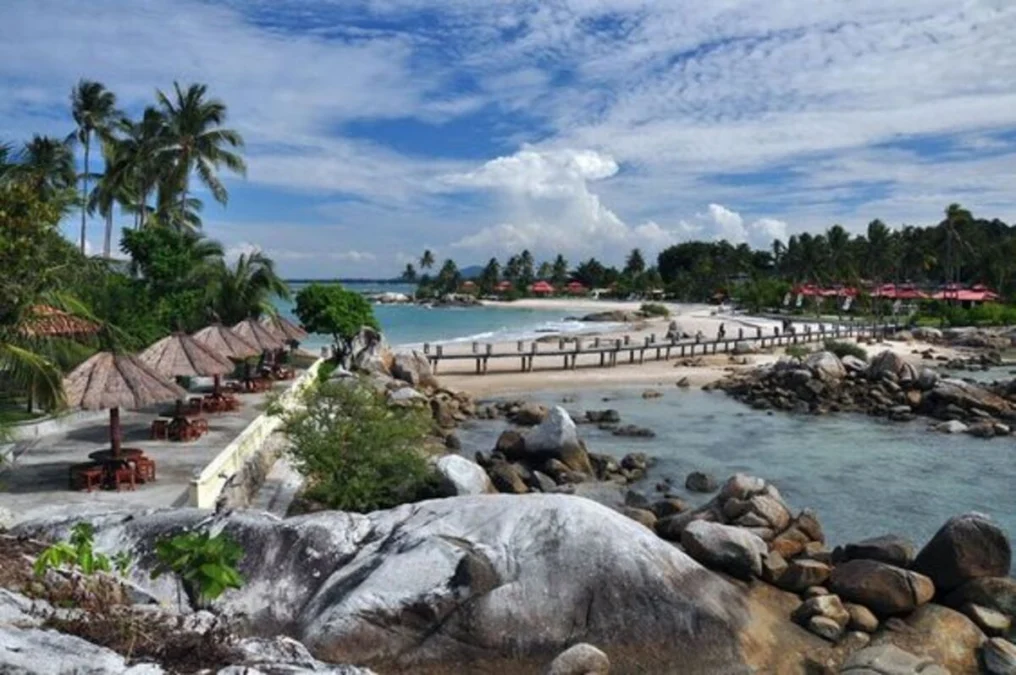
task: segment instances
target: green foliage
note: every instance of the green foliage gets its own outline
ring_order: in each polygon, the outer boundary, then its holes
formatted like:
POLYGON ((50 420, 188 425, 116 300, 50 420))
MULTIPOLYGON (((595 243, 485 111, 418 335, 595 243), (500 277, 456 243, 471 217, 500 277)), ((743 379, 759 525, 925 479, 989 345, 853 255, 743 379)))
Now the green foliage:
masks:
POLYGON ((643 315, 651 317, 670 317, 670 310, 664 305, 657 303, 642 303, 638 312, 643 315))
POLYGON ((344 353, 348 352, 349 344, 363 326, 380 329, 370 302, 360 294, 346 289, 338 284, 325 284, 315 283, 301 289, 296 296, 295 314, 307 330, 315 333, 331 335, 337 347, 344 353))
POLYGON ((834 354, 840 358, 850 355, 866 361, 868 357, 867 351, 857 343, 845 341, 839 341, 832 339, 826 339, 824 342, 824 349, 834 354))
POLYGON ((802 359, 806 358, 810 354, 812 353, 812 349, 805 345, 788 345, 785 351, 786 355, 802 359))
POLYGON ((339 364, 332 360, 327 360, 322 362, 318 368, 316 376, 318 382, 326 382, 331 375, 336 369, 339 364))
POLYGON ((109 572, 115 567, 120 574, 125 574, 131 564, 131 557, 125 552, 117 553, 112 559, 104 554, 95 552, 93 547, 94 535, 94 527, 88 522, 79 522, 72 529, 71 535, 68 541, 55 543, 43 551, 37 558, 34 568, 34 573, 41 578, 49 569, 76 571, 86 576, 90 576, 98 572, 109 572))
POLYGON ((284 414, 285 428, 291 440, 290 454, 299 470, 308 480, 307 497, 332 509, 365 512, 388 508, 429 495, 434 475, 421 452, 431 421, 427 411, 414 408, 388 407, 384 396, 368 386, 354 381, 324 383, 304 393, 304 406, 284 414))
POLYGON ((213 536, 207 531, 186 533, 157 541, 155 551, 158 563, 151 573, 151 578, 155 579, 167 573, 175 574, 193 606, 200 607, 216 599, 229 588, 240 589, 245 582, 236 567, 244 555, 243 548, 225 533, 213 536))
POLYGON ((986 303, 968 308, 943 302, 932 302, 922 307, 922 311, 913 319, 916 323, 928 325, 936 325, 943 323, 950 327, 981 326, 1009 326, 1016 325, 1016 306, 993 303, 986 303))

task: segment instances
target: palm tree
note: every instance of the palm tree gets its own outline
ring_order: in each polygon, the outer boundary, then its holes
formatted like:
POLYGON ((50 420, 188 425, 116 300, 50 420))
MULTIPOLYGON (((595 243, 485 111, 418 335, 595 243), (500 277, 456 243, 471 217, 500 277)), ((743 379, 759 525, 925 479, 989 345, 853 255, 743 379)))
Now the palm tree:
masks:
POLYGON ((212 308, 219 320, 230 325, 252 317, 257 318, 264 314, 269 314, 275 311, 271 301, 272 296, 289 300, 290 294, 288 286, 277 274, 272 260, 259 250, 239 256, 235 264, 231 267, 223 261, 219 266, 213 294, 212 308))
POLYGON ((196 172, 200 180, 211 192, 216 201, 225 205, 229 194, 217 175, 218 168, 223 167, 245 176, 246 166, 241 156, 232 151, 243 147, 243 137, 236 131, 222 127, 226 119, 226 106, 220 99, 206 99, 207 85, 191 84, 185 91, 175 81, 173 100, 160 90, 156 96, 166 118, 166 154, 172 166, 170 175, 161 188, 164 192, 163 199, 170 200, 179 192, 179 203, 187 204, 190 174, 196 172))
POLYGON ((419 263, 422 270, 427 270, 433 267, 435 263, 435 259, 432 252, 428 249, 426 249, 420 259, 419 263))
POLYGON ((93 133, 104 139, 108 137, 113 121, 119 114, 116 108, 116 97, 99 82, 81 79, 71 93, 72 115, 77 127, 69 139, 82 143, 84 148, 84 170, 82 176, 80 250, 85 253, 86 231, 86 217, 88 202, 88 184, 90 176, 90 150, 93 133))
POLYGON ((638 277, 645 269, 645 262, 640 249, 636 248, 629 253, 626 259, 624 270, 624 274, 630 278, 638 277))
POLYGON ((151 210, 148 205, 149 198, 159 184, 165 182, 167 177, 167 164, 164 160, 168 141, 166 119, 157 108, 147 107, 139 122, 126 121, 122 126, 124 138, 118 143, 117 162, 112 168, 107 167, 107 174, 113 173, 115 183, 120 187, 122 208, 135 214, 135 229, 144 227, 151 210))
POLYGON ((76 178, 72 153, 67 143, 51 137, 36 135, 25 146, 21 155, 21 163, 15 170, 16 174, 21 174, 42 201, 57 201, 62 209, 66 208, 73 200, 68 194, 75 184, 76 178))
POLYGON ((567 282, 568 276, 568 264, 563 255, 558 254, 555 259, 552 266, 552 277, 554 285, 558 286, 562 286, 567 282))
POLYGON ((952 284, 958 282, 961 264, 958 263, 959 257, 959 249, 965 245, 964 241, 959 232, 960 228, 972 222, 973 217, 970 211, 957 204, 953 203, 948 206, 945 212, 945 219, 942 223, 945 233, 946 284, 952 284))
POLYGON ((852 252, 850 244, 850 236, 843 227, 837 224, 827 230, 826 237, 829 253, 829 270, 837 282, 845 282, 853 277, 853 265, 852 252))
POLYGON ((0 184, 12 177, 16 171, 17 165, 14 160, 14 155, 13 146, 8 143, 0 143, 0 184))
POLYGON ((401 276, 402 280, 408 283, 415 283, 417 279, 417 273, 415 268, 412 263, 407 263, 405 268, 401 276))

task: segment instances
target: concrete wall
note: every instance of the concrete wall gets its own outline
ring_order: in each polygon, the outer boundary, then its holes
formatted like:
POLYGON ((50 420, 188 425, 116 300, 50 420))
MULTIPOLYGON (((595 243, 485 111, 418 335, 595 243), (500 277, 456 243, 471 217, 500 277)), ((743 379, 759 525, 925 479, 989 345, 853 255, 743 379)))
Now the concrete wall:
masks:
POLYGON ((109 410, 99 410, 97 411, 81 411, 66 413, 44 418, 38 421, 26 422, 12 425, 11 430, 13 441, 25 441, 61 432, 82 422, 88 422, 109 419, 109 410))
MULTIPOLYGON (((243 468, 245 463, 260 449, 265 442, 281 425, 281 419, 277 416, 262 414, 250 423, 246 429, 205 466, 203 470, 192 479, 188 492, 188 506, 202 508, 214 508, 217 500, 227 482, 232 476, 243 468)), ((286 392, 281 395, 278 403, 284 408, 290 408, 295 404, 300 394, 316 380, 318 369, 324 360, 317 360, 306 372, 302 374, 286 392)))

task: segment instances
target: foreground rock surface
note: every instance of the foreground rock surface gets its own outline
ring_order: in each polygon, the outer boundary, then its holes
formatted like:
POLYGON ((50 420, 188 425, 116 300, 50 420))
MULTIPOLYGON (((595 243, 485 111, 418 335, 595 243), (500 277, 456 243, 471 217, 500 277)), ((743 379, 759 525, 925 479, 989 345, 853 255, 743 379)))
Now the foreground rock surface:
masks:
MULTIPOLYGON (((435 500, 366 515, 326 512, 281 521, 259 512, 236 512, 215 518, 205 512, 187 509, 94 516, 97 549, 132 551, 137 561, 134 578, 169 606, 176 601, 176 589, 170 580, 149 581, 153 543, 161 536, 205 523, 215 531, 226 531, 249 552, 239 567, 247 582, 242 590, 229 592, 216 602, 216 609, 228 615, 246 614, 256 635, 288 634, 304 643, 318 659, 334 662, 405 668, 424 663, 452 663, 520 657, 550 660, 577 640, 596 644, 609 653, 612 644, 656 645, 689 673, 750 672, 747 663, 769 657, 745 648, 744 628, 751 622, 752 607, 741 590, 706 569, 644 527, 589 500, 559 495, 493 495, 435 500)), ((18 533, 66 537, 73 521, 22 523, 18 533)))

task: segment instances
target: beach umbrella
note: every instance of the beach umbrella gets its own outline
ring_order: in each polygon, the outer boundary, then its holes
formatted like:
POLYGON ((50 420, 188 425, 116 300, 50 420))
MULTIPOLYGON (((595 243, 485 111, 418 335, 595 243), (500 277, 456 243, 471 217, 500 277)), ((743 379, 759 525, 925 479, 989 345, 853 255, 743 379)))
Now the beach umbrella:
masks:
POLYGON ((262 319, 262 324, 277 337, 285 341, 297 343, 304 341, 308 337, 308 333, 302 328, 286 318, 279 315, 267 316, 262 319))
POLYGON ((69 405, 87 410, 110 409, 110 440, 114 458, 120 456, 121 445, 120 408, 135 409, 184 398, 188 393, 176 384, 151 368, 136 356, 110 352, 101 352, 94 355, 71 372, 64 380, 64 391, 69 405))
POLYGON ((209 377, 231 373, 234 367, 228 358, 214 351, 193 337, 181 332, 177 332, 153 344, 139 355, 140 360, 157 372, 170 377, 209 377))
POLYGON ((235 333, 229 328, 219 323, 214 323, 196 332, 192 336, 195 340, 216 353, 233 360, 239 361, 257 355, 259 351, 258 347, 235 333))
POLYGON ((255 346, 262 352, 272 351, 285 348, 285 342, 271 332, 264 326, 253 318, 248 318, 232 327, 232 331, 249 343, 255 346))

